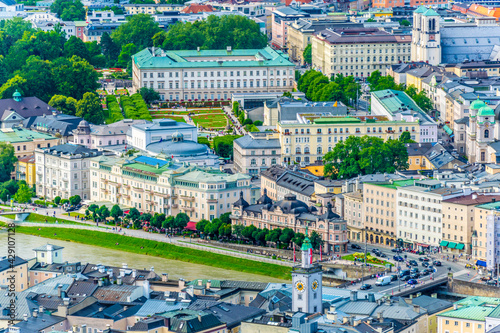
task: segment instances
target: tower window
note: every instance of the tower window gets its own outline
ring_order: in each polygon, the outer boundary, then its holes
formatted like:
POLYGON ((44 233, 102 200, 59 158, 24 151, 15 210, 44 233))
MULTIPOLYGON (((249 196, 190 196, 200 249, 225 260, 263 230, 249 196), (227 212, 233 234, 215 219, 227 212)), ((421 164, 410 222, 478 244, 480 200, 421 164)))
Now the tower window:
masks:
POLYGON ((489 138, 489 130, 485 130, 484 133, 484 138, 489 138))

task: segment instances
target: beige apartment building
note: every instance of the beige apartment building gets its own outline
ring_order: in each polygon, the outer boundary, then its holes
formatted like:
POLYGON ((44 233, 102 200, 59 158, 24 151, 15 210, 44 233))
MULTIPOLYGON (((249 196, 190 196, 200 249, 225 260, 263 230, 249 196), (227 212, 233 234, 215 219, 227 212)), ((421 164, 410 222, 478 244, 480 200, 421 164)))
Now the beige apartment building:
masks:
POLYGON ((366 78, 375 70, 385 70, 386 66, 401 62, 410 61, 411 41, 411 35, 396 35, 385 32, 375 28, 350 28, 344 29, 337 28, 323 30, 314 34, 312 40, 312 65, 314 69, 321 70, 323 74, 330 76, 336 74, 351 75, 355 77, 366 78))
POLYGON ((364 223, 363 216, 364 216, 363 211, 364 204, 363 201, 363 193, 360 191, 356 191, 343 194, 344 200, 344 216, 343 216, 347 223, 348 232, 347 230, 349 240, 361 242, 365 241, 364 223))
POLYGON ((414 180, 391 181, 387 182, 363 183, 363 198, 364 202, 363 213, 367 240, 371 243, 395 246, 397 242, 397 212, 396 207, 397 193, 397 189, 402 186, 413 185, 414 180))
POLYGON ((497 196, 492 196, 490 202, 481 204, 474 207, 474 224, 472 238, 472 258, 475 260, 487 261, 487 219, 488 215, 495 214, 500 207, 500 202, 497 196))
POLYGON ((126 13, 130 15, 143 14, 155 15, 159 13, 167 12, 180 11, 186 6, 178 4, 125 4, 124 6, 126 13))
POLYGON ((14 153, 17 158, 32 156, 36 148, 45 148, 55 146, 59 143, 60 139, 51 135, 34 131, 19 127, 14 127, 10 128, 4 128, 0 129, 0 142, 4 142, 12 145, 14 149, 14 153))
POLYGON ((13 262, 9 262, 8 258, 3 259, 0 263, 1 270, 0 271, 0 284, 9 287, 4 292, 12 291, 13 288, 16 293, 22 291, 28 288, 28 261, 16 256, 13 262), (13 277, 13 279, 10 278, 13 277))
POLYGON ((133 88, 136 92, 142 87, 152 88, 159 92, 161 100, 193 100, 229 100, 233 93, 292 92, 295 76, 295 65, 281 52, 268 47, 256 50, 233 50, 229 46, 226 50, 195 50, 167 51, 157 48, 147 48, 132 56, 132 74, 133 88))
POLYGON ((443 253, 472 255, 472 237, 475 225, 474 221, 475 213, 475 206, 491 202, 492 198, 500 202, 500 195, 482 195, 474 193, 473 194, 457 197, 442 201, 443 221, 441 248, 443 253))
POLYGON ((256 175, 272 166, 277 165, 281 159, 281 148, 278 136, 276 133, 270 132, 252 132, 235 140, 233 144, 233 149, 234 163, 236 170, 242 173, 253 175, 256 175))
POLYGON ((251 194, 250 176, 239 173, 233 175, 224 173, 214 169, 193 166, 186 163, 174 163, 169 159, 165 160, 145 156, 141 156, 124 158, 112 156, 102 156, 92 160, 90 165, 91 181, 91 201, 106 201, 128 207, 136 207, 140 212, 161 213, 168 215, 175 215, 181 212, 186 213, 192 221, 196 222, 202 219, 212 220, 227 212, 231 212, 231 204, 238 200, 241 192, 248 198, 251 194))
POLYGON ((390 139, 398 139, 401 134, 405 131, 409 131, 415 135, 415 141, 420 142, 420 127, 418 119, 414 122, 406 121, 390 121, 384 116, 357 116, 339 117, 327 115, 314 115, 306 114, 297 114, 297 120, 291 121, 282 121, 277 123, 277 130, 279 133, 282 161, 290 163, 295 162, 306 165, 318 160, 322 160, 324 154, 332 150, 337 143, 347 139, 350 135, 361 136, 365 135, 378 137, 385 140, 390 139))

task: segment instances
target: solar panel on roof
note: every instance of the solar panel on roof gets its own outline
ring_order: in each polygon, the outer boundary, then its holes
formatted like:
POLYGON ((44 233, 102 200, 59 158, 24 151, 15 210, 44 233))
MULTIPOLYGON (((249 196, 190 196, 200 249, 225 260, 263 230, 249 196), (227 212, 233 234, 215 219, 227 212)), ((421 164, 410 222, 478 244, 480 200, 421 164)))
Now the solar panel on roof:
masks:
POLYGON ((140 163, 147 164, 145 165, 155 166, 159 165, 159 167, 163 167, 165 165, 169 163, 166 161, 150 157, 144 156, 140 156, 136 158, 135 157, 134 161, 140 163))

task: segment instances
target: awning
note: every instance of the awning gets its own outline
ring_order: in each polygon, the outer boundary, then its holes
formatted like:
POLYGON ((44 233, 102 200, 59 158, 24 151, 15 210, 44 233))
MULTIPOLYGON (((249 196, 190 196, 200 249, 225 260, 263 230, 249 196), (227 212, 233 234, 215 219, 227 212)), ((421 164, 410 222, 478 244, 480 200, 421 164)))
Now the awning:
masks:
POLYGON ((476 262, 477 267, 478 266, 486 267, 487 266, 486 261, 478 260, 476 262))
POLYGON ((197 231, 196 226, 196 222, 188 222, 186 228, 185 226, 184 230, 197 231))
POLYGON ((415 244, 418 246, 424 247, 428 247, 431 245, 420 243, 415 244))
POLYGON ((464 249, 465 245, 463 243, 459 243, 458 245, 457 243, 456 249, 460 250, 464 249))
POLYGON ((443 129, 448 135, 452 135, 453 133, 453 132, 446 124, 445 126, 444 124, 443 129))
POLYGON ((453 242, 448 242, 450 243, 446 246, 451 249, 455 248, 457 244, 453 242))
POLYGON ((448 245, 449 242, 448 241, 444 241, 444 240, 440 242, 440 246, 444 247, 448 245))

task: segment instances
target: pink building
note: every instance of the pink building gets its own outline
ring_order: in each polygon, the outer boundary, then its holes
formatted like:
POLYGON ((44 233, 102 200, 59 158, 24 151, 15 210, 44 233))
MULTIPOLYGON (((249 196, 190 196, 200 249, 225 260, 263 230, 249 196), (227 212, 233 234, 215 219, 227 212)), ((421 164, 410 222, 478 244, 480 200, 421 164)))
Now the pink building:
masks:
POLYGON ((272 38, 271 42, 273 47, 280 49, 286 48, 287 42, 287 23, 294 21, 300 18, 309 17, 309 14, 289 7, 283 7, 275 9, 272 13, 272 38))

